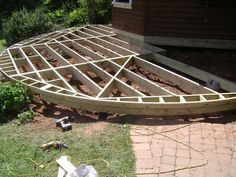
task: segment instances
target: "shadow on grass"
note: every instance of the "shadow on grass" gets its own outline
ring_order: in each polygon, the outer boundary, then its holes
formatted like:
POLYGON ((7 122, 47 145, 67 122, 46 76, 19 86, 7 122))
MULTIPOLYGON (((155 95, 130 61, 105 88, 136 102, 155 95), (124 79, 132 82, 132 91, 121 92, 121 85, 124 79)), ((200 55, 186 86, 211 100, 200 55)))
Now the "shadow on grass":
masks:
POLYGON ((6 114, 0 113, 0 125, 2 125, 9 122, 10 121, 11 121, 16 118, 17 115, 13 113, 4 113, 6 114))

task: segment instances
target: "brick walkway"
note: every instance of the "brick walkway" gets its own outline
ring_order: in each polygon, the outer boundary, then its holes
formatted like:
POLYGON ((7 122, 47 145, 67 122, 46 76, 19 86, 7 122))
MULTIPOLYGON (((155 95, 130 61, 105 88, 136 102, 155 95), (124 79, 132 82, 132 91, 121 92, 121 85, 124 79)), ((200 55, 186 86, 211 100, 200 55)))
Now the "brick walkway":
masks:
POLYGON ((133 149, 137 158, 136 163, 136 169, 137 177, 158 177, 156 176, 165 177, 173 176, 180 177, 236 177, 236 124, 208 123, 199 121, 185 122, 182 120, 169 120, 147 119, 143 119, 139 118, 132 127, 131 134, 131 138, 133 142, 133 149), (150 173, 160 173, 165 171, 169 171, 191 166, 204 164, 208 158, 208 164, 202 167, 201 167, 166 173, 158 175, 159 174, 147 174, 150 173), (191 147, 204 153, 207 159, 200 153, 190 148, 191 147), (190 146, 190 147, 179 143, 171 139, 174 139, 190 146), (165 132, 161 135, 156 133, 157 132, 165 132), (167 132, 177 128, 181 128, 174 131, 167 132))

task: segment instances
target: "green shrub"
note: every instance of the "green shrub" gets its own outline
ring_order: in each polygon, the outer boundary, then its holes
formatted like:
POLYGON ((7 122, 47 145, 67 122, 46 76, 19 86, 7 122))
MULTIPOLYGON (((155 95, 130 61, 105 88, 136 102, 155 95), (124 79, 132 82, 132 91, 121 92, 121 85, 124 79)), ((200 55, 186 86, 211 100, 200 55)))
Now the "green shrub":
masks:
POLYGON ((19 83, 14 84, 8 83, 0 83, 0 115, 3 115, 7 113, 17 113, 24 108, 27 104, 31 103, 32 99, 29 89, 19 83))
POLYGON ((0 0, 0 18, 3 17, 3 18, 6 17, 10 16, 12 13, 12 12, 22 9, 24 6, 24 8, 34 10, 38 7, 44 3, 42 2, 46 0, 7 0, 9 1, 4 0, 0 0))
POLYGON ((17 120, 18 118, 19 123, 25 123, 30 121, 33 120, 34 116, 35 116, 35 112, 32 110, 28 110, 26 111, 25 111, 21 113, 20 112, 17 116, 17 120))
POLYGON ((70 26, 76 26, 80 25, 85 24, 88 22, 88 17, 87 12, 88 14, 87 7, 87 1, 85 0, 81 0, 83 1, 80 1, 79 7, 74 9, 70 12, 69 13, 68 15, 70 26))
POLYGON ((49 0, 46 7, 50 9, 50 15, 55 18, 60 20, 56 23, 59 23, 66 24, 66 26, 80 26, 89 22, 91 23, 106 24, 111 23, 112 11, 112 5, 111 0, 80 0, 73 0, 63 1, 49 0))
POLYGON ((111 23, 112 15, 112 1, 110 0, 95 0, 95 23, 102 24, 106 24, 111 23))
POLYGON ((59 27, 59 26, 54 24, 55 20, 52 16, 51 16, 43 9, 38 9, 33 12, 22 9, 22 10, 14 12, 10 18, 3 23, 3 34, 6 40, 6 43, 8 46, 20 41, 28 38, 34 36, 44 33, 52 31, 59 27))

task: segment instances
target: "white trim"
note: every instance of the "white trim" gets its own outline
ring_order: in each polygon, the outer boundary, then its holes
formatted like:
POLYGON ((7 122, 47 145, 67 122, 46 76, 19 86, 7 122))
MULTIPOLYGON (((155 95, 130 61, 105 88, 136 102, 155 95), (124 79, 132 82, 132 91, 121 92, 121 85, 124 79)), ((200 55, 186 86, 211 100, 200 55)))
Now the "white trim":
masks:
POLYGON ((113 3, 113 7, 119 8, 132 9, 132 0, 128 0, 130 1, 128 3, 124 2, 117 2, 114 0, 113 0, 112 5, 113 3))

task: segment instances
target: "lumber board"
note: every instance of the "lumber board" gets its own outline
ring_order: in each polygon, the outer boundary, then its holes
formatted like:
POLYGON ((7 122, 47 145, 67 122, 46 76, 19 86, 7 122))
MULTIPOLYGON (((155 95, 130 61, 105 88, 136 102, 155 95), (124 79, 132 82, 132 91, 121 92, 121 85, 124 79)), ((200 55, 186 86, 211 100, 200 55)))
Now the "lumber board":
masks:
POLYGON ((57 46, 61 49, 67 54, 72 57, 80 63, 88 61, 84 58, 84 57, 74 51, 62 43, 59 42, 60 45, 57 46))
POLYGON ((177 74, 164 68, 153 64, 140 58, 136 57, 135 60, 135 61, 138 65, 138 66, 142 67, 155 74, 172 82, 172 83, 176 83, 177 85, 181 86, 192 93, 214 93, 216 92, 199 84, 191 80, 177 74))
POLYGON ((136 83, 148 91, 149 91, 154 94, 159 95, 175 95, 175 94, 163 88, 152 82, 151 82, 148 80, 144 78, 143 78, 135 73, 133 73, 126 69, 124 69, 124 73, 127 78, 132 81, 136 83))
POLYGON ((111 34, 111 31, 104 30, 103 28, 95 27, 97 26, 87 25, 86 28, 90 29, 97 32, 102 34, 107 35, 111 34))
POLYGON ((220 83, 221 88, 228 91, 233 92, 235 92, 236 90, 236 83, 233 82, 223 78, 210 73, 194 67, 183 63, 167 57, 162 55, 156 54, 152 54, 153 59, 162 64, 177 70, 184 73, 188 75, 196 78, 205 82, 206 82, 209 80, 214 80, 220 83))
POLYGON ((106 58, 102 56, 97 54, 93 51, 89 49, 78 43, 73 42, 72 45, 73 47, 79 51, 81 51, 81 52, 86 54, 87 55, 92 57, 96 59, 94 60, 101 60, 106 58))

